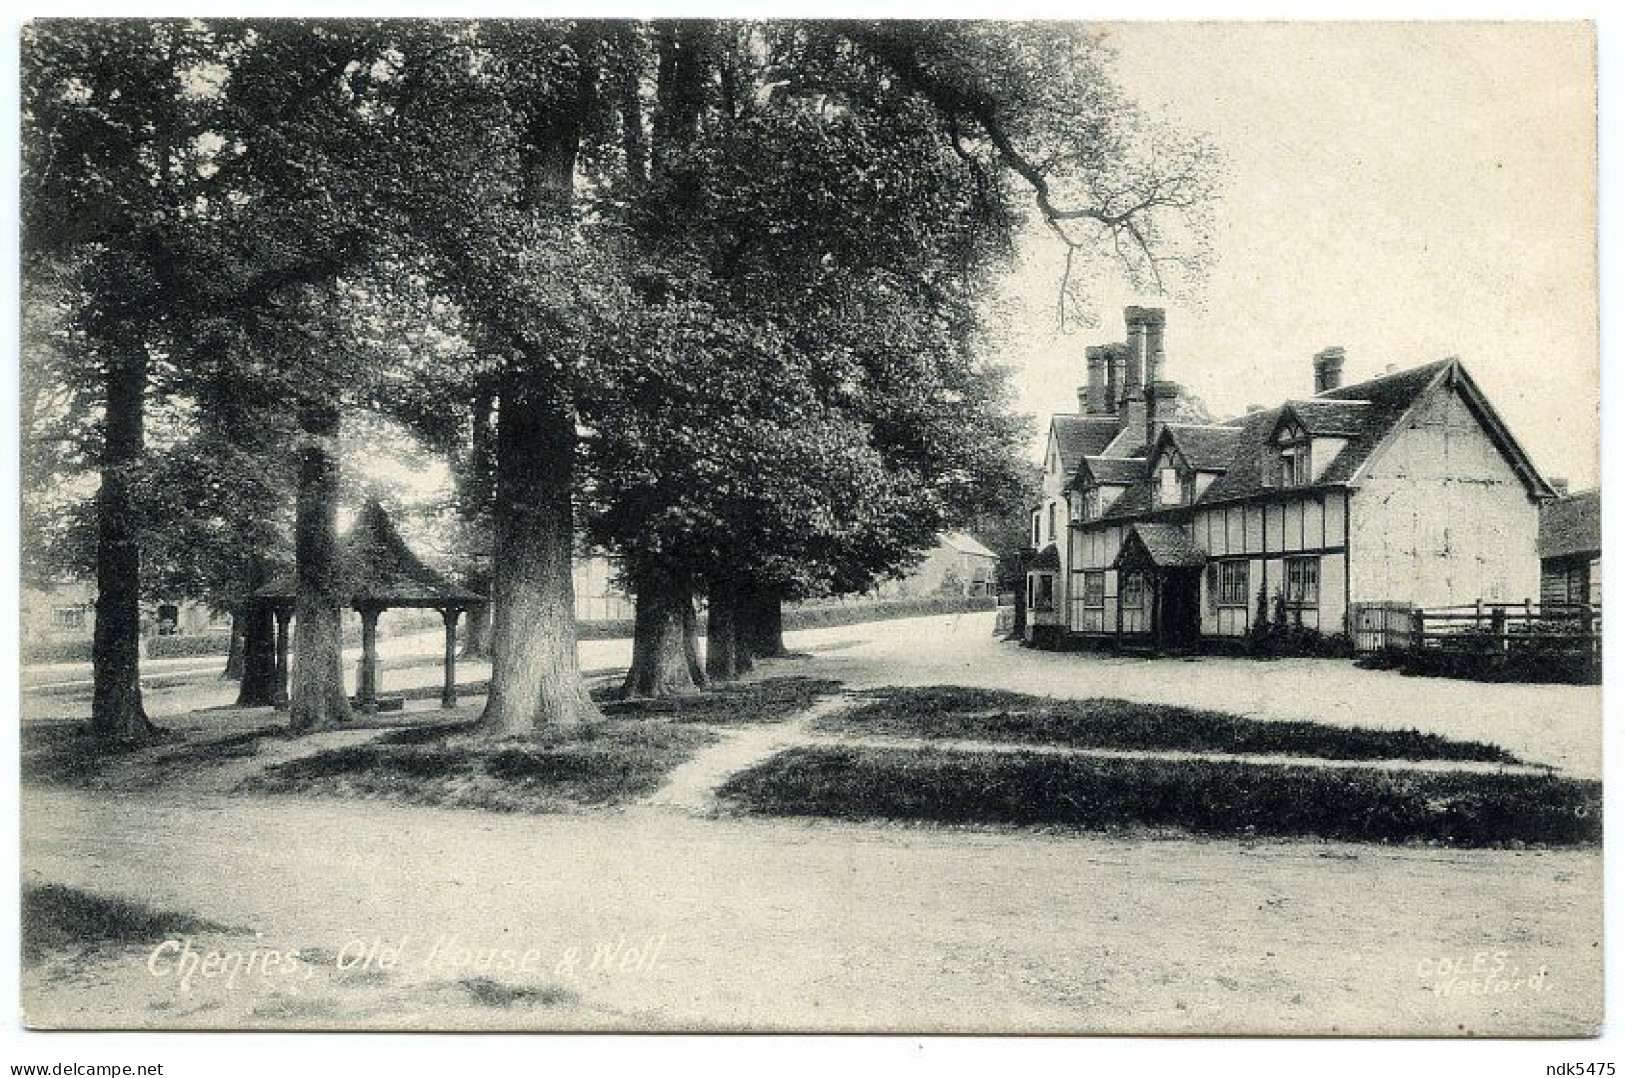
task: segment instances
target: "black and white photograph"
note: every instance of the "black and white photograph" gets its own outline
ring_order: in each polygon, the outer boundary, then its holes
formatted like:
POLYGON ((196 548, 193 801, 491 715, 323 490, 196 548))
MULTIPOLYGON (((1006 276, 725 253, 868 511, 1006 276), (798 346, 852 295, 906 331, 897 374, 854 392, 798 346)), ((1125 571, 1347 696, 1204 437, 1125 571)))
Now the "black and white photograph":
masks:
MULTIPOLYGON (((693 10, 662 13, 27 14, 14 20, 16 505, 17 993, 7 1051, 13 1074, 156 1074, 174 1032, 865 1034, 875 1038, 1234 1038, 1316 1038, 1325 1057, 1345 1038, 1528 1039, 1517 1073, 1612 1075, 1604 1003, 1604 656, 1598 26, 1590 21, 1091 21, 1090 13, 967 19, 876 11, 827 16, 693 10), (61 1031, 132 1031, 97 1043, 61 1031)), ((219 1038, 205 1046, 218 1067, 244 1048, 219 1038)))

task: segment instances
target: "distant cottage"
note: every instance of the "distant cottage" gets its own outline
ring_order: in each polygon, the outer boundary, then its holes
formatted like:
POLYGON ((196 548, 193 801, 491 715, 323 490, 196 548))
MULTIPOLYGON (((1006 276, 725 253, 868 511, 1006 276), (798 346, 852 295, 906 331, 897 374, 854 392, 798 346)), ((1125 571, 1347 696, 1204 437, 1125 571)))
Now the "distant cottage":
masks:
POLYGON ((1295 622, 1327 633, 1346 632, 1351 609, 1363 602, 1433 606, 1522 600, 1541 595, 1540 504, 1555 495, 1459 360, 1449 359, 1344 386, 1344 350, 1330 347, 1313 357, 1314 394, 1216 424, 1181 422, 1181 388, 1165 378, 1164 311, 1129 306, 1126 343, 1086 349, 1088 383, 1078 391, 1080 411, 1051 418, 1041 500, 1030 520, 1035 557, 1027 581, 1028 635, 1042 645, 1092 638, 1181 650, 1205 638, 1242 637, 1263 610, 1286 609, 1295 622))
POLYGON ((1601 553, 1602 547, 1600 491, 1592 490, 1560 497, 1542 505, 1540 518, 1541 602, 1548 604, 1582 604, 1597 606, 1601 605, 1601 553))

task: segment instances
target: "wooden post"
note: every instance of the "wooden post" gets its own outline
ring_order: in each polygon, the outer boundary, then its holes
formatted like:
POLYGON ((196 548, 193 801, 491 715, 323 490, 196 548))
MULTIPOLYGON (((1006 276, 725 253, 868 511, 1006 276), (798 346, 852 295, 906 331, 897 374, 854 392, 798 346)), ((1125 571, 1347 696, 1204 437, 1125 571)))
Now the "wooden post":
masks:
POLYGON ((1498 605, 1492 608, 1491 619, 1491 634, 1496 637, 1495 648, 1503 652, 1508 650, 1508 643, 1506 638, 1507 630, 1507 623, 1506 610, 1504 606, 1498 605))
POLYGON ((275 653, 275 663, 273 703, 277 709, 285 709, 289 702, 289 632, 292 615, 291 609, 278 605, 274 611, 276 626, 275 653))
POLYGON ((1524 602, 1525 614, 1525 627, 1526 633, 1532 633, 1534 629, 1534 617, 1532 600, 1527 597, 1524 602))
POLYGON ((358 675, 357 705, 364 714, 377 714, 377 658, 376 635, 377 623, 381 610, 373 606, 360 609, 362 624, 362 653, 358 675))
POLYGON ((1425 614, 1421 608, 1417 608, 1412 611, 1411 618, 1411 635, 1410 648, 1415 649, 1420 649, 1425 646, 1425 614))
POLYGON ((444 624, 445 634, 443 669, 443 685, 441 697, 441 707, 447 709, 455 707, 457 703, 456 682, 456 627, 458 618, 461 612, 460 608, 443 608, 441 612, 444 624))

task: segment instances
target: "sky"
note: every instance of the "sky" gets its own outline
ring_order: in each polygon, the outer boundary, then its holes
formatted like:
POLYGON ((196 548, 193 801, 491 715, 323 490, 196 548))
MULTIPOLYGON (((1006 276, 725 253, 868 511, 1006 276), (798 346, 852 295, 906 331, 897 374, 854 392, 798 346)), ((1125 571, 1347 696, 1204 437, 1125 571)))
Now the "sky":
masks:
POLYGON ((1167 308, 1168 373, 1222 416, 1312 393, 1311 357, 1327 345, 1346 347, 1345 383, 1448 356, 1459 356, 1545 475, 1567 477, 1577 489, 1597 483, 1599 434, 1594 45, 1589 29, 1580 24, 1262 24, 1139 23, 1101 26, 1115 50, 1118 83, 1148 113, 1209 137, 1225 158, 1227 175, 1216 212, 1212 268, 1198 291, 1174 298, 1134 293, 1115 279, 1095 281, 1090 295, 1099 328, 1057 335, 1053 307, 1061 251, 1039 237, 1028 243, 1008 288, 1019 302, 994 332, 1012 369, 1020 408, 1044 422, 1052 411, 1075 411, 1085 345, 1123 339, 1121 308, 1130 302, 1167 308))

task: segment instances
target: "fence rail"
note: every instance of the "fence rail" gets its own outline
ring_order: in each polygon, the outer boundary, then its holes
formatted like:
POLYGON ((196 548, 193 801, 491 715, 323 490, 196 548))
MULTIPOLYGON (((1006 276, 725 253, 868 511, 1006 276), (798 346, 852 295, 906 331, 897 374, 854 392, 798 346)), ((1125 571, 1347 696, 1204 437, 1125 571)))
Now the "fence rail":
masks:
POLYGON ((1602 612, 1599 606, 1569 603, 1538 603, 1528 600, 1516 603, 1482 602, 1469 605, 1421 608, 1402 603, 1355 603, 1350 607, 1350 630, 1357 652, 1425 648, 1469 651, 1503 651, 1536 646, 1558 651, 1590 652, 1600 658, 1602 612))

